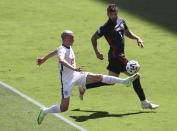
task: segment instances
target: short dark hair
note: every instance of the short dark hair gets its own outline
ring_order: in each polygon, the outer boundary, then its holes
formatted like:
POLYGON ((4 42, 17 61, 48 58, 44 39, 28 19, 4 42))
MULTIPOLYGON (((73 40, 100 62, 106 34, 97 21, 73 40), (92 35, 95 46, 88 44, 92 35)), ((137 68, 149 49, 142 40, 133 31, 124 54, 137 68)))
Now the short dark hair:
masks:
POLYGON ((107 13, 116 12, 118 12, 118 8, 116 4, 109 4, 107 8, 107 13))

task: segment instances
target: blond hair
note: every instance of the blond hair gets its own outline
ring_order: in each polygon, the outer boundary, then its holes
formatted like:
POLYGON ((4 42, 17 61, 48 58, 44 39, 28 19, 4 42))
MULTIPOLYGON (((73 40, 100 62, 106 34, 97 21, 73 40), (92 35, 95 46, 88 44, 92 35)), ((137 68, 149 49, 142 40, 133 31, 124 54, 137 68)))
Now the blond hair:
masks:
POLYGON ((63 40, 65 36, 69 35, 73 35, 73 32, 70 30, 64 30, 61 35, 61 37, 63 40))

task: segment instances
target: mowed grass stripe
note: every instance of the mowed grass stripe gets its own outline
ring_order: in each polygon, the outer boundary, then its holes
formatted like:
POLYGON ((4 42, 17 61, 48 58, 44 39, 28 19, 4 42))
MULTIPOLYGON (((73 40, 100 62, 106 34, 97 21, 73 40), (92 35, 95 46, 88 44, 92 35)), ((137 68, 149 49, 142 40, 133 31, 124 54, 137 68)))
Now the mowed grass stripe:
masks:
MULTIPOLYGON (((39 67, 36 66, 36 57, 42 57, 52 50, 57 48, 61 43, 60 34, 63 30, 68 29, 72 30, 75 35, 75 42, 73 46, 76 56, 77 66, 85 65, 84 71, 107 74, 107 55, 108 45, 104 38, 99 39, 98 44, 100 51, 104 54, 105 60, 101 61, 96 58, 90 39, 93 33, 106 21, 107 17, 106 12, 107 2, 100 2, 97 0, 59 0, 42 0, 35 1, 29 0, 24 1, 20 0, 0 0, 1 11, 0 40, 1 45, 0 54, 0 79, 5 82, 13 86, 20 91, 48 107, 56 104, 60 104, 60 84, 58 76, 58 68, 57 57, 50 59, 43 65, 39 67)), ((160 105, 160 108, 151 113, 139 113, 143 111, 141 108, 140 103, 136 94, 132 88, 124 88, 121 84, 117 85, 88 90, 85 95, 83 102, 79 100, 77 88, 73 88, 69 110, 61 115, 90 131, 113 131, 117 130, 124 131, 176 131, 177 127, 177 116, 175 113, 177 108, 176 99, 177 85, 176 81, 177 63, 176 59, 177 39, 176 34, 165 29, 159 25, 153 24, 149 21, 144 20, 121 8, 122 5, 119 2, 119 17, 124 17, 129 28, 143 39, 146 48, 141 49, 137 46, 136 41, 126 38, 125 53, 127 58, 137 60, 140 64, 141 82, 147 98, 154 103, 160 105), (79 108, 81 110, 73 110, 79 108), (132 115, 125 115, 127 114, 134 114, 132 115)), ((163 11, 151 8, 159 12, 163 11)), ((142 7, 136 6, 137 8, 142 9, 142 7)), ((164 10, 168 14, 169 10, 164 10)), ((164 19, 164 13, 161 13, 164 19)), ((121 77, 125 77, 123 74, 121 77)))
MULTIPOLYGON (((51 130, 49 129, 56 130, 60 130, 65 131, 70 130, 74 131, 79 130, 83 131, 86 130, 82 128, 73 123, 75 126, 75 128, 74 128, 70 121, 70 123, 68 124, 72 125, 72 126, 70 126, 63 121, 61 119, 63 119, 62 115, 58 117, 61 118, 59 119, 56 118, 59 116, 57 114, 53 114, 57 117, 53 117, 52 115, 48 115, 43 124, 39 126, 37 123, 36 119, 39 112, 39 108, 36 106, 40 106, 41 107, 42 105, 29 97, 20 92, 4 83, 0 81, 0 102, 1 112, 0 117, 2 118, 0 121, 0 126, 1 124, 0 130, 43 130, 51 130), (27 100, 31 102, 29 102, 25 101, 27 100)), ((68 120, 64 118, 64 119, 68 122, 68 120)))

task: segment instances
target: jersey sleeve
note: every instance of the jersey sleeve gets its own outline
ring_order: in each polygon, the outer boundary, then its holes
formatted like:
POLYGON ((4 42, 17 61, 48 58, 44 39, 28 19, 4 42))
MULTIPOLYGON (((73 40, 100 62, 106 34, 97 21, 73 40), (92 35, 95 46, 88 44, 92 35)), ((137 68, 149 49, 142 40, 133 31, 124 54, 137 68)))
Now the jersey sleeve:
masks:
POLYGON ((66 50, 64 48, 60 47, 57 49, 57 52, 58 56, 63 57, 61 58, 65 58, 65 56, 66 50))
POLYGON ((129 28, 128 27, 124 19, 122 19, 125 30, 129 28))
POLYGON ((102 26, 96 31, 96 34, 100 37, 102 37, 105 33, 105 28, 106 27, 102 26))

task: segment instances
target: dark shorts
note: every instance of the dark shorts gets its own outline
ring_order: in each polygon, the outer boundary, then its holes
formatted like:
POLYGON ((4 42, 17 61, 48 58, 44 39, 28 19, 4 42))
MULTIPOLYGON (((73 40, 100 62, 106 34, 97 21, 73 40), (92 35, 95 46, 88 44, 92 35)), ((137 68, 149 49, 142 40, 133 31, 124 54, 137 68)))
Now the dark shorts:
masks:
POLYGON ((128 61, 125 57, 121 56, 117 57, 119 58, 109 58, 109 63, 107 67, 108 70, 117 74, 120 74, 120 72, 125 72, 126 70, 126 66, 128 61))

